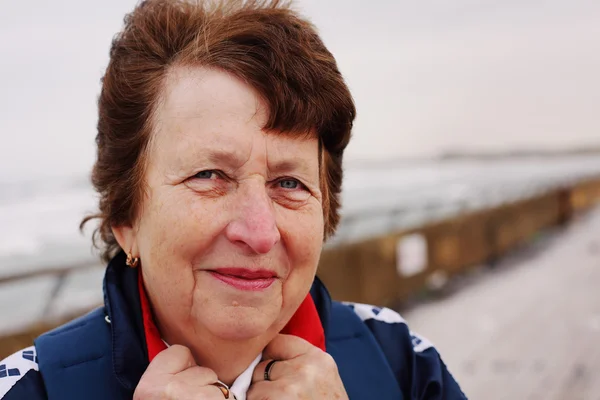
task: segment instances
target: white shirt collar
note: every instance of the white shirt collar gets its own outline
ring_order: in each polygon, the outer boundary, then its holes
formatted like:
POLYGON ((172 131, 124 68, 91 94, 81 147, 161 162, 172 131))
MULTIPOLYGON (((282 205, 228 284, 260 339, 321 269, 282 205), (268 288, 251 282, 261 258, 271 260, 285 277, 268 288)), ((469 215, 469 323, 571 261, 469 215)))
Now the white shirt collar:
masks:
POLYGON ((230 388, 230 390, 235 396, 236 400, 246 400, 246 395, 252 382, 252 378, 254 370, 262 358, 262 353, 257 356, 257 357, 242 374, 239 375, 230 388))

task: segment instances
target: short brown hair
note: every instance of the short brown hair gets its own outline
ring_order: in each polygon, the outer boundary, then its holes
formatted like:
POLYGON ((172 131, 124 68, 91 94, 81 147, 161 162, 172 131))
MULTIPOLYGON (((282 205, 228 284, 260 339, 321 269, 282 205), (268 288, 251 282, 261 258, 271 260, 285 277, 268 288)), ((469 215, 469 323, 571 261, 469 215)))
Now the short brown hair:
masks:
POLYGON ((120 249, 110 227, 130 224, 135 220, 144 192, 144 178, 148 146, 154 114, 169 69, 175 66, 203 66, 224 70, 243 80, 255 89, 268 106, 268 119, 264 131, 304 134, 316 131, 320 145, 325 237, 329 237, 335 230, 339 221, 339 215, 343 152, 348 143, 356 111, 352 97, 337 67, 335 59, 322 42, 313 26, 291 9, 289 4, 277 0, 265 1, 223 1, 145 0, 125 17, 123 30, 114 37, 110 51, 110 60, 103 79, 98 105, 97 159, 92 172, 92 182, 99 195, 99 213, 85 218, 81 225, 94 218, 100 218, 100 224, 94 235, 94 242, 102 251, 102 258, 108 262, 120 249))

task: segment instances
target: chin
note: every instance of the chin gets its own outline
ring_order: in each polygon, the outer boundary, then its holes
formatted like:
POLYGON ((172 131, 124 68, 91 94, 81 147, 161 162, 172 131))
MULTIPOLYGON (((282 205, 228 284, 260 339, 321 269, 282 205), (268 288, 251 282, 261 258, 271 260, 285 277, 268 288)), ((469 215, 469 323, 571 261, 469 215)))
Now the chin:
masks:
POLYGON ((238 341, 243 340, 249 340, 263 335, 272 328, 276 321, 276 316, 271 316, 258 309, 238 306, 237 308, 232 306, 223 309, 220 315, 211 320, 209 328, 212 334, 224 340, 238 341))

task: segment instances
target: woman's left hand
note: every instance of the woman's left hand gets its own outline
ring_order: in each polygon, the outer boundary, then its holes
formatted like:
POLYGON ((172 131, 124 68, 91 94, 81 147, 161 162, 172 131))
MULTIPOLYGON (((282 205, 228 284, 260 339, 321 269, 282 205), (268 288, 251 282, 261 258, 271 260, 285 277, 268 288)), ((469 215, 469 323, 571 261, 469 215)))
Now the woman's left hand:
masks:
POLYGON ((289 335, 279 334, 265 349, 263 353, 263 361, 255 368, 250 388, 247 394, 247 400, 321 399, 349 399, 338 372, 337 366, 333 358, 327 353, 298 337, 289 335), (278 360, 271 366, 269 382, 265 380, 265 369, 270 360, 278 360))

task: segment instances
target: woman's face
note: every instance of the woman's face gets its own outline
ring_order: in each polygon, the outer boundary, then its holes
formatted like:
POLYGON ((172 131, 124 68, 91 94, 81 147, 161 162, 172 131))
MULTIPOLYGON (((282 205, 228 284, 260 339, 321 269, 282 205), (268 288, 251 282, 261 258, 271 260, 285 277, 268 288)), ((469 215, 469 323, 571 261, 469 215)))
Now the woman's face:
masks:
POLYGON ((150 143, 146 180, 148 188, 139 216, 132 230, 132 241, 140 256, 145 285, 162 334, 186 341, 207 333, 222 339, 240 340, 272 335, 282 329, 307 294, 315 275, 323 239, 323 213, 319 179, 318 143, 316 138, 304 139, 261 131, 268 115, 264 104, 250 87, 225 72, 201 68, 179 68, 170 73, 155 119, 155 131, 150 143))

